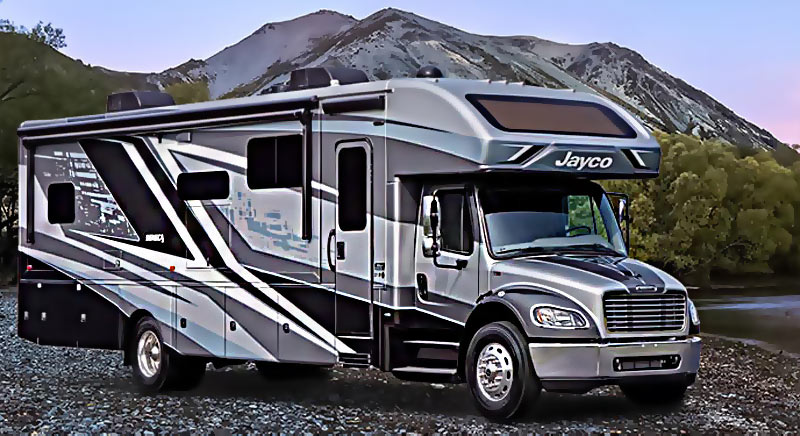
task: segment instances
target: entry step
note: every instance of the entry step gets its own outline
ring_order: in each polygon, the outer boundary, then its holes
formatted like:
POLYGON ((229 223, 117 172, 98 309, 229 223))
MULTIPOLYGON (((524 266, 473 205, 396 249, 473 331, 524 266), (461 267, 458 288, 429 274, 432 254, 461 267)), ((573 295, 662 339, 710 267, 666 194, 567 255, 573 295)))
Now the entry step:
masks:
POLYGON ((371 362, 371 358, 370 354, 366 353, 339 353, 339 361, 346 367, 360 367, 365 368, 370 366, 371 362))
POLYGON ((430 382, 442 382, 447 383, 458 382, 457 370, 453 368, 419 367, 421 366, 405 366, 391 369, 392 374, 399 379, 411 381, 430 382))

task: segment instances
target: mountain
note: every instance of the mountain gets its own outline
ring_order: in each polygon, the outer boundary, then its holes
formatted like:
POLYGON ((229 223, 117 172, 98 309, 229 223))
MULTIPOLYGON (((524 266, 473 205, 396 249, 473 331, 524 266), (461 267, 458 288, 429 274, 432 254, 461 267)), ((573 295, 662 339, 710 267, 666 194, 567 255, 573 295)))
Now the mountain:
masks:
POLYGON ((545 87, 570 88, 602 94, 633 112, 648 126, 670 132, 685 132, 704 138, 716 137, 738 144, 774 149, 780 142, 767 131, 747 121, 707 94, 653 65, 635 51, 611 43, 565 44, 528 36, 499 36, 477 35, 404 11, 390 8, 379 11, 361 20, 332 11, 323 10, 288 21, 267 24, 246 38, 205 60, 192 60, 180 66, 150 77, 149 82, 161 85, 179 81, 208 83, 211 98, 256 95, 270 85, 286 80, 290 71, 299 67, 325 65, 354 67, 364 70, 373 79, 412 76, 421 65, 435 64, 449 77, 518 81, 545 87))
POLYGON ((266 24, 241 41, 220 51, 206 60, 191 60, 173 69, 165 71, 162 75, 174 79, 188 78, 192 81, 207 81, 212 99, 233 92, 230 96, 244 96, 255 90, 248 86, 294 69, 289 62, 297 65, 305 60, 304 56, 314 51, 320 41, 347 29, 359 22, 355 18, 331 11, 323 10, 288 21, 266 24))

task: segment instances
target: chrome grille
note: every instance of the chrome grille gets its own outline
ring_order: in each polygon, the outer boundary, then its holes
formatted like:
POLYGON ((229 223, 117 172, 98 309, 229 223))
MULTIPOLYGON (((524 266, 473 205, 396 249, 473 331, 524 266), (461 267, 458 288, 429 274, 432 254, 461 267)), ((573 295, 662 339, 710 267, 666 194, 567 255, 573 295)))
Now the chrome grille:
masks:
POLYGON ((604 312, 606 327, 609 332, 671 331, 683 329, 686 316, 686 295, 680 292, 669 292, 662 294, 632 294, 625 292, 614 292, 606 293, 603 298, 604 312))

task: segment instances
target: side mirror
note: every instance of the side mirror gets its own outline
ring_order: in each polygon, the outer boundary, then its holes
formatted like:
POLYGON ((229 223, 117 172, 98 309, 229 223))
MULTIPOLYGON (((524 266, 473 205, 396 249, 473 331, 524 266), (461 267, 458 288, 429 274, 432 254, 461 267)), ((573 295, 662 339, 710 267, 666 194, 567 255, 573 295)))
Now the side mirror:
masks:
POLYGON ((438 202, 433 195, 425 195, 423 199, 422 224, 423 228, 423 248, 425 256, 434 256, 438 255, 439 247, 438 241, 440 237, 439 221, 438 202))
POLYGON ((632 219, 629 213, 629 205, 630 201, 627 194, 614 192, 607 192, 606 194, 610 200, 616 198, 616 207, 617 221, 621 228, 624 227, 624 241, 627 249, 630 250, 630 230, 632 219))
POLYGON ((439 238, 439 220, 438 201, 434 198, 431 203, 430 212, 430 219, 432 235, 433 243, 431 248, 435 257, 436 255, 437 257, 439 250, 438 242, 439 238))

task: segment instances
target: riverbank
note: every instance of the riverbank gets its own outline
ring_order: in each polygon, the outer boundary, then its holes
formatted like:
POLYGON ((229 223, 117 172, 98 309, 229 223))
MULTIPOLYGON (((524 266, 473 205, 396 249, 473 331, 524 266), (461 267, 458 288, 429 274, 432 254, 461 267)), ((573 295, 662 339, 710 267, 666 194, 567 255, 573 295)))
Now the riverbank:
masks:
POLYGON ((448 432, 563 432, 567 431, 644 433, 712 432, 796 432, 800 430, 800 371, 796 360, 744 344, 705 336, 698 382, 690 388, 683 405, 666 408, 643 408, 625 399, 616 387, 601 388, 583 396, 545 393, 527 416, 508 424, 493 423, 476 414, 465 385, 444 385, 404 382, 380 371, 334 368, 324 377, 295 380, 264 380, 250 367, 242 366, 210 371, 199 388, 190 392, 148 396, 138 392, 118 352, 41 347, 16 337, 15 294, 1 293, 0 300, 0 395, 0 432, 128 432, 146 431, 175 433, 181 431, 204 432, 223 428, 235 432, 448 432))

